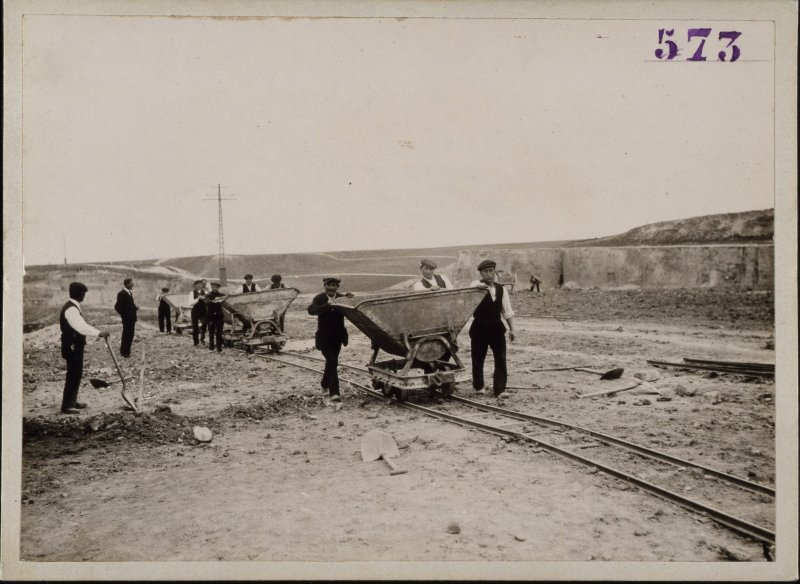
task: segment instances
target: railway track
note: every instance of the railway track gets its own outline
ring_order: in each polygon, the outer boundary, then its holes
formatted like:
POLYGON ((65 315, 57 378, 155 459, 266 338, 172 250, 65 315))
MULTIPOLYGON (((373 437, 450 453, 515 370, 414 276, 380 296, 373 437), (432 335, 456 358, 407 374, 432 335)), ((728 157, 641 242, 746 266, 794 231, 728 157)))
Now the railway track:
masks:
MULTIPOLYGON (((428 407, 407 401, 397 402, 400 406, 466 427, 473 428, 510 440, 531 445, 605 473, 668 501, 709 518, 735 532, 760 542, 764 545, 765 555, 770 560, 769 546, 775 543, 774 525, 774 504, 775 490, 771 487, 723 472, 643 446, 586 428, 453 395, 446 398, 437 393, 433 398, 436 407, 428 407), (723 511, 713 505, 755 509, 756 519, 744 519, 723 511), (591 449, 592 457, 584 454, 591 449)), ((325 362, 323 358, 294 352, 268 353, 256 350, 254 356, 321 374, 322 370, 308 364, 325 362)), ((382 400, 391 399, 364 383, 340 376, 341 381, 371 396, 382 400)), ((340 363, 340 368, 370 379, 367 368, 340 363)))

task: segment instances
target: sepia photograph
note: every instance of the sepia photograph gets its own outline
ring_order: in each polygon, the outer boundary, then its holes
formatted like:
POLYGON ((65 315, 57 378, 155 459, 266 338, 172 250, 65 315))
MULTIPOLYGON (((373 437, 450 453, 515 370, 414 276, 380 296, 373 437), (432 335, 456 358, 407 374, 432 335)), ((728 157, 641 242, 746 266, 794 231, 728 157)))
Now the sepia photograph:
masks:
POLYGON ((4 1, 4 189, 2 577, 9 580, 797 580, 797 2, 363 1, 4 1))

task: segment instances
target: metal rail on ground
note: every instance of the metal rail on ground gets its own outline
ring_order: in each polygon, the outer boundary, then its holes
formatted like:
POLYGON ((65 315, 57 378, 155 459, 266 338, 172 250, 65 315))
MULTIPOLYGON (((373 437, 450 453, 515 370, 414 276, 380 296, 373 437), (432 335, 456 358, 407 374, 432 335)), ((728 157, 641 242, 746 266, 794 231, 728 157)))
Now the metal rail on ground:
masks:
MULTIPOLYGON (((767 528, 749 522, 639 478, 635 476, 552 444, 528 434, 463 418, 405 401, 395 401, 398 405, 437 418, 449 421, 462 426, 476 428, 489 433, 531 443, 556 454, 602 471, 610 475, 635 485, 650 493, 690 510, 703 514, 734 531, 766 544, 775 544, 775 533, 767 528)), ((647 456, 663 460, 660 455, 667 457, 666 461, 706 469, 699 465, 673 457, 611 437, 589 431, 598 441, 605 441, 625 448, 641 454, 647 451, 647 456)), ((473 402, 482 408, 517 419, 528 419, 526 414, 473 402)), ((733 483, 751 489, 755 486, 758 492, 774 495, 774 490, 733 476, 733 483)), ((376 398, 387 399, 382 394, 356 381, 341 379, 354 387, 376 398)), ((257 356, 270 360, 296 366, 319 373, 323 371, 275 357, 271 354, 256 353, 257 356)), ((531 420, 575 429, 579 431, 587 430, 555 421, 530 416, 531 420)), ((288 356, 317 360, 316 357, 292 353, 283 353, 288 356)), ((716 476, 725 480, 729 480, 730 475, 707 469, 716 476)), ((467 402, 472 400, 450 396, 458 401, 467 402)), ((363 373, 359 367, 346 366, 363 373)))

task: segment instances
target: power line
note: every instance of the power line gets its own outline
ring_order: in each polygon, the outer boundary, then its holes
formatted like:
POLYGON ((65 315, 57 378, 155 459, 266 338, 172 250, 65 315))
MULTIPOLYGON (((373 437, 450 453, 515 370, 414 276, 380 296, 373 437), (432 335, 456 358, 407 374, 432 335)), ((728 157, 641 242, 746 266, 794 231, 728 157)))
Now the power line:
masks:
POLYGON ((218 190, 217 197, 204 199, 208 201, 218 201, 218 218, 219 232, 218 236, 219 242, 219 253, 218 257, 219 265, 219 278, 221 286, 226 286, 227 284, 226 270, 224 260, 224 241, 223 222, 222 201, 231 200, 236 200, 233 198, 222 198, 221 193, 221 185, 218 184, 218 190))

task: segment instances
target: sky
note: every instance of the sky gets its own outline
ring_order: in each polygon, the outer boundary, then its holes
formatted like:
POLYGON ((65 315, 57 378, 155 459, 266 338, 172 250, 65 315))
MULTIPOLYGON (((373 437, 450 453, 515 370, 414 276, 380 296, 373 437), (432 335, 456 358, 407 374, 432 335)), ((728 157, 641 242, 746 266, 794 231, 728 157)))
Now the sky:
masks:
POLYGON ((693 216, 774 208, 773 33, 771 22, 703 22, 713 30, 704 49, 705 62, 687 61, 700 43, 686 40, 691 21, 395 18, 276 18, 250 19, 29 15, 23 23, 23 256, 28 264, 117 261, 216 254, 219 249, 217 187, 228 201, 223 202, 224 243, 226 255, 445 246, 577 239, 614 235, 644 224, 693 216), (739 31, 739 60, 720 62, 718 31, 739 31), (659 28, 673 29, 680 51, 672 61, 656 58, 659 28))

